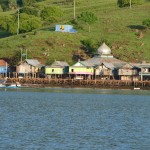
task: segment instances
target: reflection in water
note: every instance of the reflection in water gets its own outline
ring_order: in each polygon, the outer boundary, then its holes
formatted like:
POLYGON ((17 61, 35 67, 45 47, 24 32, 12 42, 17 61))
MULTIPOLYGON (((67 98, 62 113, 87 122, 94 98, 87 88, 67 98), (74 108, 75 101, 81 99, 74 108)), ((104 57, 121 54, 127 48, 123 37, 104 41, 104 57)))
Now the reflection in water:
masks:
POLYGON ((150 100, 149 91, 119 90, 91 89, 76 89, 46 88, 38 88, 36 89, 22 88, 18 90, 14 89, 10 89, 6 91, 3 89, 0 90, 1 99, 0 97, 0 147, 2 150, 23 149, 45 149, 72 150, 70 149, 95 150, 99 149, 106 150, 128 150, 132 149, 141 150, 146 150, 150 149, 150 110, 149 112, 150 100))

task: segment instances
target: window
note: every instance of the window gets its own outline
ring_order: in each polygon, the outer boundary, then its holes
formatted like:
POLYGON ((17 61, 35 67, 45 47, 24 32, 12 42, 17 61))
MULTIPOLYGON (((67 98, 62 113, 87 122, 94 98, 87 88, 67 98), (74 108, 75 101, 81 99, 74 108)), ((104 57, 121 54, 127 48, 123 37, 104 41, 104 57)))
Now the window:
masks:
POLYGON ((74 69, 71 69, 71 72, 74 72, 74 69))
POLYGON ((52 72, 54 72, 54 69, 52 69, 52 72))

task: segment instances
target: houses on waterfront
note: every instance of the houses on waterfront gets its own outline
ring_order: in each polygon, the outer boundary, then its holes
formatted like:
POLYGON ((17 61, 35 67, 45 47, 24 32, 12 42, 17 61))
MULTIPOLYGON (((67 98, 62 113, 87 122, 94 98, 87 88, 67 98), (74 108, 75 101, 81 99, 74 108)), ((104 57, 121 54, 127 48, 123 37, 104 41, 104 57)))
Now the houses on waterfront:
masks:
MULTIPOLYGON (((91 58, 84 61, 80 61, 80 60, 70 67, 68 63, 64 61, 54 61, 50 66, 46 66, 42 64, 37 60, 33 59, 27 59, 23 62, 22 62, 17 66, 16 67, 16 73, 15 77, 20 77, 21 74, 23 78, 24 77, 30 77, 35 78, 39 77, 54 78, 64 78, 77 79, 94 80, 98 79, 103 80, 122 80, 131 81, 150 80, 150 63, 131 63, 122 61, 118 59, 117 59, 112 55, 111 50, 104 42, 97 50, 97 53, 91 58)), ((2 77, 5 73, 5 75, 11 72, 11 70, 8 64, 4 60, 0 60, 0 73, 2 77)))

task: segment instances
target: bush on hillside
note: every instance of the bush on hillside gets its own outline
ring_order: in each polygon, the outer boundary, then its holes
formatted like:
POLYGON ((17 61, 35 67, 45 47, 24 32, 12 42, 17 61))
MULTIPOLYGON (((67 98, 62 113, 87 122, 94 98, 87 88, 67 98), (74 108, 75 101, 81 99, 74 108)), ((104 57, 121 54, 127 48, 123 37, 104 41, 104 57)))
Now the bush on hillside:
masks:
POLYGON ((88 54, 91 55, 92 53, 92 55, 96 53, 96 50, 98 42, 92 39, 84 39, 86 40, 82 40, 81 42, 84 46, 84 48, 85 46, 88 51, 88 54))
MULTIPOLYGON (((39 18, 32 15, 28 15, 23 13, 21 14, 20 15, 20 20, 19 25, 20 23, 19 29, 19 33, 23 33, 31 31, 40 27, 41 27, 42 23, 40 19, 39 18)), ((18 23, 18 17, 16 14, 11 16, 10 15, 8 16, 0 16, 0 25, 1 29, 2 29, 12 34, 16 34, 17 33, 18 23)))
POLYGON ((4 11, 8 10, 8 1, 6 0, 0 0, 0 3, 3 10, 4 11))
POLYGON ((33 7, 22 7, 24 8, 20 9, 20 13, 25 13, 29 15, 39 16, 39 10, 33 7))
MULTIPOLYGON (((130 6, 130 0, 118 0, 118 2, 117 2, 119 7, 126 7, 130 6)), ((144 0, 131 0, 131 4, 133 5, 136 4, 140 4, 144 2, 144 0)))
POLYGON ((41 27, 42 26, 42 22, 41 22, 40 18, 36 17, 32 15, 28 15, 24 13, 23 12, 20 16, 20 29, 19 29, 21 33, 29 32, 33 30, 41 27))
POLYGON ((143 25, 145 25, 148 29, 150 26, 150 19, 146 19, 144 20, 143 21, 143 25))
POLYGON ((89 33, 90 31, 90 25, 95 23, 97 20, 97 16, 95 16, 95 14, 91 12, 82 12, 77 18, 77 20, 81 21, 89 25, 89 33))
POLYGON ((0 29, 7 31, 8 31, 8 27, 9 29, 8 24, 10 24, 12 19, 11 20, 11 16, 0 16, 0 29))
POLYGON ((59 20, 59 17, 60 19, 63 15, 63 11, 58 7, 54 7, 48 6, 50 7, 45 7, 41 12, 41 18, 46 21, 53 22, 55 22, 59 20))
POLYGON ((21 0, 22 6, 30 6, 36 2, 36 0, 21 0))

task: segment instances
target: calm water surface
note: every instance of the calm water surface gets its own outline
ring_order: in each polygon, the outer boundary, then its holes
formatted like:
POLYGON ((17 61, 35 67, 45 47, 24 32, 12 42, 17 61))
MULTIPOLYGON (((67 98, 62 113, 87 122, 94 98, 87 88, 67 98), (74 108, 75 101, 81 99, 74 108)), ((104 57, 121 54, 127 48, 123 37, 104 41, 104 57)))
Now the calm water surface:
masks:
POLYGON ((150 91, 118 90, 85 89, 66 89, 56 88, 36 89, 23 88, 19 89, 0 89, 0 150, 150 150, 150 91))

